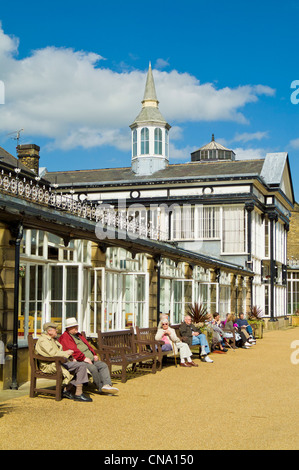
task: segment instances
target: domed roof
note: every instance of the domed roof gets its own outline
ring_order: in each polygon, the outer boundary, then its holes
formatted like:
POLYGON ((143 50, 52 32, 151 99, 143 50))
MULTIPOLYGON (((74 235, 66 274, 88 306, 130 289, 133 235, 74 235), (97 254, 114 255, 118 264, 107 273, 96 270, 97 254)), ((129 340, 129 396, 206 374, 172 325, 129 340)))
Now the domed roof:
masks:
POLYGON ((215 141, 214 136, 214 134, 212 134, 212 137, 211 142, 199 148, 198 150, 221 150, 232 151, 232 150, 225 147, 221 144, 215 141))
POLYGON ((197 150, 191 153, 191 161, 207 161, 228 160, 235 160, 235 155, 234 151, 225 147, 221 144, 215 141, 214 134, 212 134, 212 141, 207 144, 201 147, 197 150))

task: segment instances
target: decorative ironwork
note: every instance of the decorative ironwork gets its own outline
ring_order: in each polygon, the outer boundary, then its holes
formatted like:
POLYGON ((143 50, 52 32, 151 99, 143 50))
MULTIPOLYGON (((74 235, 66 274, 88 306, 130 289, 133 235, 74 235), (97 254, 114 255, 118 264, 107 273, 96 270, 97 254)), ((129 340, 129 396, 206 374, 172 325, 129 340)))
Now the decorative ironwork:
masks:
POLYGON ((8 174, 2 169, 0 176, 0 192, 7 193, 16 197, 52 208, 67 212, 73 215, 94 221, 99 222, 104 226, 112 227, 118 229, 134 234, 138 237, 164 241, 168 240, 168 234, 159 228, 153 227, 152 223, 147 224, 146 220, 140 221, 128 214, 124 207, 120 212, 108 204, 97 204, 87 200, 81 201, 74 197, 74 192, 69 195, 58 191, 58 185, 47 186, 40 183, 40 178, 36 177, 35 179, 19 178, 19 172, 15 169, 16 176, 9 172, 8 174))

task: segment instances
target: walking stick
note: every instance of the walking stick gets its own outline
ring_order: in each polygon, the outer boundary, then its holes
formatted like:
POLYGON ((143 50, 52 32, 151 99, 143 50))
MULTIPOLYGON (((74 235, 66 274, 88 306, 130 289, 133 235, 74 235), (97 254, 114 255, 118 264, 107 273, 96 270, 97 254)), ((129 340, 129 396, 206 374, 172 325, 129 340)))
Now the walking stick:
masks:
POLYGON ((230 345, 228 340, 226 339, 228 338, 225 338, 225 342, 227 346, 235 352, 235 349, 230 346, 232 345, 230 345))
POLYGON ((174 347, 174 343, 172 341, 172 346, 175 362, 175 367, 177 367, 177 361, 174 347))

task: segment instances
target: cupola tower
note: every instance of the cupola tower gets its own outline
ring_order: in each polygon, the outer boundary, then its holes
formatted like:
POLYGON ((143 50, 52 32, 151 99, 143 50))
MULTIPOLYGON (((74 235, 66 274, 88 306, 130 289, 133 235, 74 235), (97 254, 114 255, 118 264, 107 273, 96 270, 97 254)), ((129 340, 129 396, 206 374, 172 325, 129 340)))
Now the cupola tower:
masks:
POLYGON ((141 111, 134 121, 130 126, 132 133, 132 169, 136 174, 143 175, 149 175, 154 173, 159 170, 166 168, 169 161, 169 130, 171 127, 165 120, 159 110, 154 81, 152 71, 151 64, 149 64, 144 95, 142 102, 142 107, 141 111))

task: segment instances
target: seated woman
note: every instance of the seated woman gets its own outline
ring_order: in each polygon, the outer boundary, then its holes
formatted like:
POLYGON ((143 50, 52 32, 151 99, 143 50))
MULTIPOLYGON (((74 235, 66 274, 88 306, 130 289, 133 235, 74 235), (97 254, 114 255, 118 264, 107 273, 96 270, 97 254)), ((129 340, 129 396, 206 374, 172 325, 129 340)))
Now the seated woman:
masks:
POLYGON ((235 340, 237 347, 240 347, 248 349, 252 345, 247 342, 247 338, 243 331, 237 333, 237 330, 234 325, 235 317, 232 313, 227 316, 227 320, 225 326, 223 330, 224 334, 224 337, 228 339, 232 338, 233 334, 233 331, 235 331, 235 340))
POLYGON ((210 320, 210 324, 213 330, 212 347, 213 352, 219 352, 224 353, 228 351, 225 347, 225 344, 223 331, 219 325, 220 323, 220 317, 219 313, 214 313, 213 316, 209 315, 210 320))
POLYGON ((191 357, 192 353, 187 343, 182 343, 175 333, 175 330, 169 327, 168 319, 163 318, 161 322, 161 326, 157 331, 155 338, 156 341, 164 341, 164 345, 162 345, 162 351, 169 351, 173 350, 173 354, 177 354, 178 349, 180 353, 180 366, 185 367, 198 367, 198 364, 194 363, 191 357))

